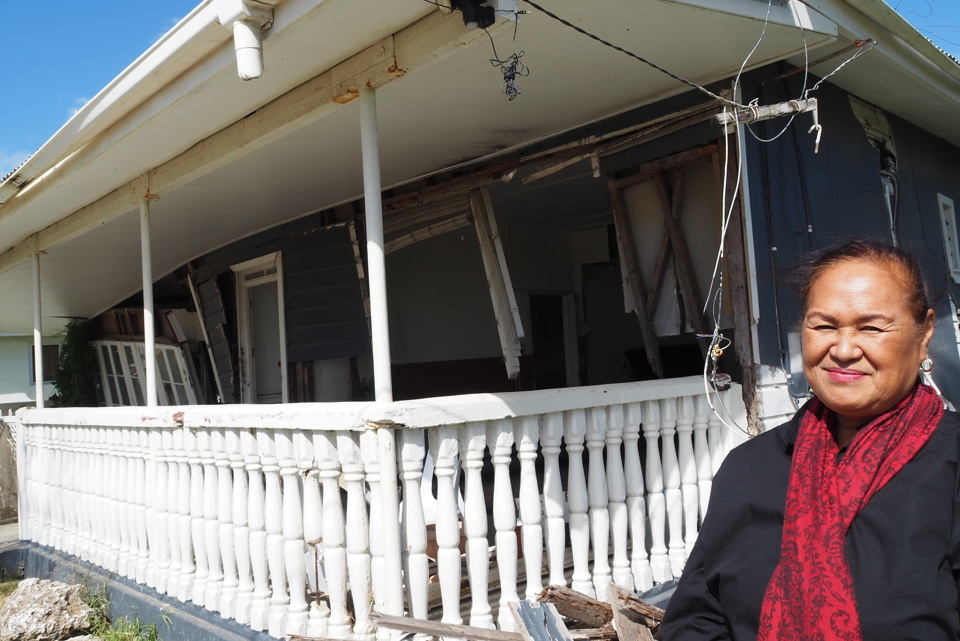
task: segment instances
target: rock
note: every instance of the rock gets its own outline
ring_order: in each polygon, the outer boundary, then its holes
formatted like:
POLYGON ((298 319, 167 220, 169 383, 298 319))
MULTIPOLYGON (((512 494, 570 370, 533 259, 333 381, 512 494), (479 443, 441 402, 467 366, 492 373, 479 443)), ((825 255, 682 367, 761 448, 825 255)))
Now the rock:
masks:
POLYGON ((58 641, 69 638, 90 627, 89 619, 95 611, 81 600, 82 586, 35 579, 25 579, 9 597, 0 612, 0 641, 58 641))

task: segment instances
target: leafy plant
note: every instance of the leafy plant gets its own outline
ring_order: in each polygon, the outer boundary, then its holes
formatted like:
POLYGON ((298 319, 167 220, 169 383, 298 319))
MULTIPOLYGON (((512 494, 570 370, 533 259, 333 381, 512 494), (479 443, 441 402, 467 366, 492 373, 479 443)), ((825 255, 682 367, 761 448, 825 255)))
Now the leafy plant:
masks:
POLYGON ((92 342, 94 337, 91 322, 74 319, 68 324, 61 349, 58 369, 54 385, 56 392, 48 401, 50 407, 93 407, 98 405, 94 376, 96 370, 94 348, 92 342))

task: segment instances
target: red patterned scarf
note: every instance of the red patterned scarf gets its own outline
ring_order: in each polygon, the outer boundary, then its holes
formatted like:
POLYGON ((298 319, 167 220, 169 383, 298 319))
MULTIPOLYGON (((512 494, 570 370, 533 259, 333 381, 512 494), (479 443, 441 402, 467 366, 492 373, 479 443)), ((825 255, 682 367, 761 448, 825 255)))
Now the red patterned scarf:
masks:
POLYGON ((762 605, 758 641, 861 641, 862 637, 852 578, 845 554, 845 538, 854 518, 876 492, 903 468, 923 446, 936 428, 943 413, 943 404, 931 387, 919 386, 897 405, 859 430, 842 458, 837 460, 839 451, 827 423, 831 412, 818 400, 812 401, 801 418, 792 463, 787 492, 780 560, 767 587, 762 605))

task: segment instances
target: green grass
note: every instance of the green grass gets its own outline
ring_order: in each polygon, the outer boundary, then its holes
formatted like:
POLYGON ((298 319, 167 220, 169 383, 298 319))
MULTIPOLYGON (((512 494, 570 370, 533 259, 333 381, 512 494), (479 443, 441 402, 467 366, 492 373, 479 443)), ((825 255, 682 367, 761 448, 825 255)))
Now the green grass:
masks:
MULTIPOLYGON (((112 620, 109 617, 109 603, 104 585, 95 587, 85 586, 82 597, 85 603, 95 611, 91 616, 89 634, 96 636, 105 641, 159 641, 159 632, 155 623, 143 623, 136 615, 116 618, 112 620)), ((169 625, 169 615, 164 613, 160 615, 160 620, 169 625)))
POLYGON ((9 596, 11 594, 15 591, 21 581, 18 579, 0 583, 0 606, 1 608, 9 596))

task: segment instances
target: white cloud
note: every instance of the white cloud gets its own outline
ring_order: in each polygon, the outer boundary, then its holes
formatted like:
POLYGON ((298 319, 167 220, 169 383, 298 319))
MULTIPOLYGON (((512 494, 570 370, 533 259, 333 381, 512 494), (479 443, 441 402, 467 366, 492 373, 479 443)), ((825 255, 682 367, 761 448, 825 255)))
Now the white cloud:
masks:
POLYGON ((68 111, 68 119, 73 117, 77 113, 86 105, 90 98, 82 97, 77 97, 73 99, 73 105, 68 111))
POLYGON ((29 156, 31 152, 23 151, 8 151, 0 148, 0 178, 7 176, 11 172, 22 164, 29 156))

